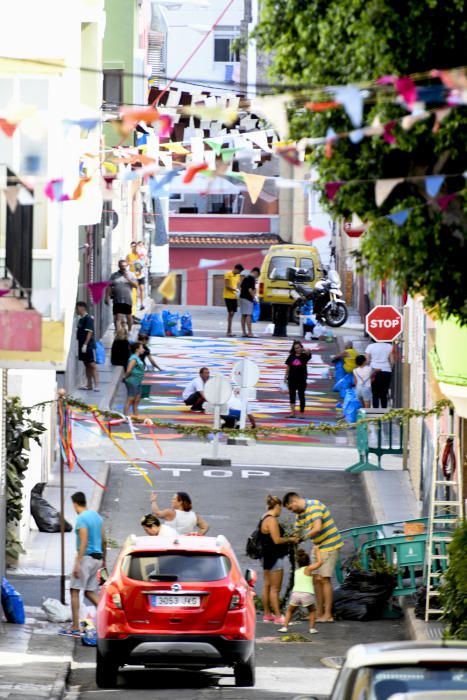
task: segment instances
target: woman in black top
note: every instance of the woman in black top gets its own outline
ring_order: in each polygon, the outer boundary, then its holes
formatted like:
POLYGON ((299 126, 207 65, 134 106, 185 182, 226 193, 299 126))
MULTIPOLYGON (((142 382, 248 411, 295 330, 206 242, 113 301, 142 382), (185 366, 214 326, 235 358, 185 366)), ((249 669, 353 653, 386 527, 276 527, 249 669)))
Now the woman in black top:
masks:
POLYGON ((138 342, 141 342, 143 345, 144 351, 141 356, 141 357, 146 367, 146 359, 149 359, 149 361, 154 368, 160 371, 162 371, 152 355, 150 349, 147 344, 149 341, 149 335, 141 332, 138 335, 138 342))
POLYGON ((290 403, 290 417, 295 419, 296 415, 295 411, 296 395, 298 393, 300 404, 300 418, 304 418, 305 404, 305 392, 307 384, 307 364, 311 358, 311 350, 305 349, 300 341, 294 341, 289 356, 286 361, 285 382, 288 383, 290 403))
POLYGON ((283 625, 283 618, 280 612, 280 592, 282 584, 285 561, 288 551, 288 544, 299 541, 294 537, 284 537, 282 527, 278 521, 281 511, 281 499, 275 496, 268 495, 266 499, 268 510, 262 517, 260 524, 261 539, 263 554, 263 565, 264 575, 262 597, 264 611, 263 622, 272 622, 283 625))

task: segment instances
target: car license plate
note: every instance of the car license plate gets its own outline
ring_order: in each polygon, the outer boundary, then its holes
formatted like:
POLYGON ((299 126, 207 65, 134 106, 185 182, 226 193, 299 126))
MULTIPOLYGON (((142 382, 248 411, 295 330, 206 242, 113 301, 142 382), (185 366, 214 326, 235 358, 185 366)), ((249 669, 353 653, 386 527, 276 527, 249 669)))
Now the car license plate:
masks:
POLYGON ((271 291, 271 295, 276 296, 280 296, 289 297, 290 295, 290 290, 288 289, 273 288, 271 291))
POLYGON ((150 602, 152 607, 200 607, 200 596, 184 595, 150 595, 150 602))

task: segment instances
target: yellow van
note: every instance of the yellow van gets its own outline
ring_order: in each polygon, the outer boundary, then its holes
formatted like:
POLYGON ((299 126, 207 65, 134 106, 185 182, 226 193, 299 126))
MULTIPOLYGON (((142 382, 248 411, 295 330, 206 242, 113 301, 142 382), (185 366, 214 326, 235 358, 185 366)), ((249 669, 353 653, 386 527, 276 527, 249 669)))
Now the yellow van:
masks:
POLYGON ((294 300, 289 294, 292 288, 288 278, 288 268, 300 268, 308 273, 310 280, 302 283, 311 288, 323 277, 320 255, 316 247, 305 245, 281 244, 271 246, 264 259, 261 269, 259 280, 258 296, 261 304, 262 318, 268 318, 268 307, 272 304, 286 304, 293 305, 294 300))

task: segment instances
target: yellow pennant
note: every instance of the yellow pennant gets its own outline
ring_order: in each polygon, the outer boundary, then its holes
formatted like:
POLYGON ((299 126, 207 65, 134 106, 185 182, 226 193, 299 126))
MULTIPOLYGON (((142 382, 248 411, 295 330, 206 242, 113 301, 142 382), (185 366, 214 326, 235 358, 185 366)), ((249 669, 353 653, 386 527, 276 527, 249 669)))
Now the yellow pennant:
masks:
POLYGON ((176 293, 176 276, 174 272, 170 272, 164 279, 161 283, 158 288, 158 292, 165 298, 170 301, 174 300, 176 293))

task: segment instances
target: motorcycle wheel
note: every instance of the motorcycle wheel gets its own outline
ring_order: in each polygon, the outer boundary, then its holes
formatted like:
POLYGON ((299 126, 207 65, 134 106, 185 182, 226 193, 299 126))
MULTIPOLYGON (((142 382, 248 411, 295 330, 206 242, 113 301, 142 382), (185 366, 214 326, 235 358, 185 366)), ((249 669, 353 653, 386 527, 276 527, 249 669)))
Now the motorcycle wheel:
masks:
POLYGON ((290 311, 290 315, 289 316, 290 322, 297 324, 295 325, 300 325, 300 314, 301 306, 295 304, 291 307, 290 311))
POLYGON ((329 306, 325 311, 325 317, 327 325, 331 327, 339 327, 346 323, 348 316, 348 310, 345 304, 341 303, 336 303, 329 306))

